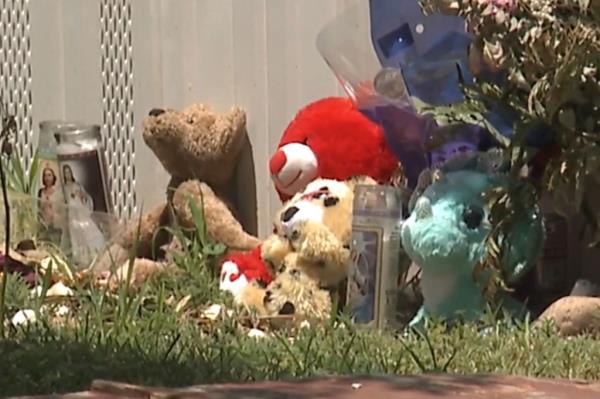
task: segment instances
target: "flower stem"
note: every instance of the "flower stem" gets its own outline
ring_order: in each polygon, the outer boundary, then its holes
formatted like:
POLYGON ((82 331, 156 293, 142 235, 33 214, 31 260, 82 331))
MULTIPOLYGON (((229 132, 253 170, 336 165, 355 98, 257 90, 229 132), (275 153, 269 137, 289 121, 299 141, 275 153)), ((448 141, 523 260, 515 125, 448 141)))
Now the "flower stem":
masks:
POLYGON ((0 337, 5 338, 5 328, 4 324, 6 308, 5 307, 5 300, 7 287, 8 269, 8 265, 11 260, 9 253, 10 247, 10 208, 8 196, 4 166, 2 162, 2 155, 0 155, 0 179, 5 215, 5 226, 4 259, 2 274, 2 279, 0 287, 0 337))

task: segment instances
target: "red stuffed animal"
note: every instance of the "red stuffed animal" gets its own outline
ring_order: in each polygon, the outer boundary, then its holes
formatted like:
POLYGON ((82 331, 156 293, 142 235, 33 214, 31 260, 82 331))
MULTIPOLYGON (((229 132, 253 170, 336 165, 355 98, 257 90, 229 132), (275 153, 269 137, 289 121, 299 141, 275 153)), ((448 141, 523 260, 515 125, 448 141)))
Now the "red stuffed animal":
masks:
MULTIPOLYGON (((399 170, 399 163, 387 145, 382 128, 360 112, 350 98, 330 97, 313 102, 302 109, 286 129, 274 154, 269 163, 270 172, 280 199, 285 202, 316 178, 343 180, 356 176, 368 176, 381 183, 390 182, 399 170)), ((236 298, 247 283, 253 280, 257 280, 265 284, 271 280, 258 248, 250 253, 235 253, 226 258, 222 266, 221 289, 230 291, 236 298)))
POLYGON ((331 97, 313 102, 301 110, 287 127, 269 164, 270 172, 281 201, 289 199, 317 177, 330 179, 345 180, 354 176, 368 176, 381 183, 387 183, 398 169, 398 161, 388 147, 381 127, 362 113, 349 98, 331 97))

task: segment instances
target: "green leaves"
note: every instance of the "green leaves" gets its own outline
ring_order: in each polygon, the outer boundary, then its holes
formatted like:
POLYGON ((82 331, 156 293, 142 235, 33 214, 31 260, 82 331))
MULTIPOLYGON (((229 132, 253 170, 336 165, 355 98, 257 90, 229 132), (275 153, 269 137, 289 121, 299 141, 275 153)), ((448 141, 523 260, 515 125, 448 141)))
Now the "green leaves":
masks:
MULTIPOLYGON (((470 0, 457 0, 453 12, 464 17, 475 38, 472 52, 476 85, 463 87, 467 100, 464 104, 435 108, 424 106, 424 112, 432 115, 443 124, 462 121, 490 128, 493 135, 499 136, 481 117, 497 104, 505 105, 516 111, 515 134, 509 142, 502 142, 512 155, 511 172, 514 177, 519 177, 521 169, 531 158, 532 151, 524 137, 533 130, 550 133, 559 150, 546 168, 544 177, 535 182, 538 197, 545 192, 553 193, 556 207, 583 212, 587 218, 592 231, 600 238, 600 206, 595 206, 599 198, 591 196, 600 191, 600 179, 593 177, 600 173, 600 49, 600 0, 543 0, 515 1, 514 6, 508 11, 490 1, 470 0), (480 71, 495 72, 501 67, 508 79, 497 86, 478 79, 480 71)), ((509 219, 514 210, 510 208, 518 205, 518 201, 497 199, 492 205, 498 218, 495 228, 503 224, 500 219, 509 219)), ((500 256, 498 241, 501 231, 494 230, 495 237, 489 236, 486 264, 494 268, 500 256)), ((423 0, 423 6, 430 12, 445 12, 451 0, 423 0)))
POLYGON ((37 188, 37 180, 40 162, 37 151, 32 159, 28 171, 23 166, 23 162, 24 158, 17 151, 13 151, 9 158, 7 181, 7 185, 10 191, 33 196, 37 188))
POLYGON ((0 105, 0 180, 5 218, 4 223, 5 234, 3 251, 6 257, 4 264, 0 288, 0 338, 3 338, 5 333, 5 325, 4 325, 6 310, 5 305, 6 301, 7 283, 8 285, 6 266, 9 261, 11 228, 10 205, 8 197, 8 191, 6 177, 5 157, 12 155, 12 142, 17 129, 17 125, 15 117, 9 113, 1 103, 0 105))
POLYGON ((216 257, 221 255, 225 252, 226 248, 224 244, 213 241, 208 235, 204 218, 203 209, 203 200, 201 195, 201 208, 199 208, 195 201, 190 198, 189 205, 192 216, 195 226, 195 230, 202 249, 203 254, 209 257, 216 257))

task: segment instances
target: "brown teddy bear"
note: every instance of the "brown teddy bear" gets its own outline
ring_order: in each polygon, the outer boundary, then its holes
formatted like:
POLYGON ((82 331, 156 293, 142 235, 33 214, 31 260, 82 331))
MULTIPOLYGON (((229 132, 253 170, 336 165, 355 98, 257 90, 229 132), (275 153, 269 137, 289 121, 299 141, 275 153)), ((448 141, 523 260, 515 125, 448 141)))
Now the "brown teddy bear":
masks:
MULTIPOLYGON (((176 223, 184 228, 195 227, 189 204, 190 199, 200 208, 202 203, 207 234, 214 240, 233 250, 249 250, 261 243, 257 238, 247 233, 235 216, 238 210, 232 205, 235 201, 230 189, 235 186, 234 177, 238 161, 244 145, 247 141, 246 116, 243 110, 237 107, 222 115, 216 113, 211 107, 201 104, 194 104, 180 111, 169 109, 153 109, 143 121, 143 137, 145 142, 154 153, 171 177, 167 190, 167 201, 144 215, 141 220, 136 256, 155 259, 161 247, 169 245, 171 237, 163 227, 176 223)), ((138 235, 139 220, 134 219, 118 237, 115 244, 97 263, 99 269, 107 269, 112 263, 121 264, 128 251, 132 249, 138 235)))
POLYGON ((310 183, 305 190, 297 194, 284 205, 277 214, 274 221, 274 234, 262 243, 262 257, 274 278, 265 288, 257 281, 250 281, 248 286, 238 291, 236 301, 264 316, 285 315, 296 315, 298 320, 327 318, 331 314, 333 298, 344 299, 344 290, 350 258, 350 243, 352 231, 352 216, 353 194, 355 183, 376 184, 374 180, 367 178, 358 178, 343 182, 325 179, 318 179, 310 183))

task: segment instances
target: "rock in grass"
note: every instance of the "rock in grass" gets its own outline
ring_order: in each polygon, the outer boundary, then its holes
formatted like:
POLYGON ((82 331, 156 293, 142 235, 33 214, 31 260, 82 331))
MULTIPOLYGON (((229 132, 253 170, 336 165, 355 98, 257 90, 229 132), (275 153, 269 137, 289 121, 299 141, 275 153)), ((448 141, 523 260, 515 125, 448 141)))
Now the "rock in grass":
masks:
POLYGON ((585 333, 600 336, 600 298, 577 296, 567 296, 558 300, 545 310, 538 319, 538 323, 550 320, 554 321, 558 329, 559 334, 563 336, 573 336, 585 333))
MULTIPOLYGON (((46 291, 45 296, 49 298, 52 297, 60 297, 73 296, 74 294, 73 290, 65 285, 59 281, 53 285, 46 291)), ((43 291, 42 286, 38 285, 31 292, 31 297, 37 297, 41 296, 43 291)))
POLYGON ((589 280, 585 279, 578 279, 574 285, 570 294, 572 296, 583 296, 596 297, 600 297, 600 285, 597 284, 589 280))
POLYGON ((129 259, 129 252, 124 248, 118 244, 113 244, 97 258, 92 267, 93 274, 99 274, 103 272, 110 271, 116 269, 129 259))
POLYGON ((25 309, 17 312, 11 319, 11 324, 16 327, 24 325, 35 322, 37 319, 35 311, 31 309, 25 309))

